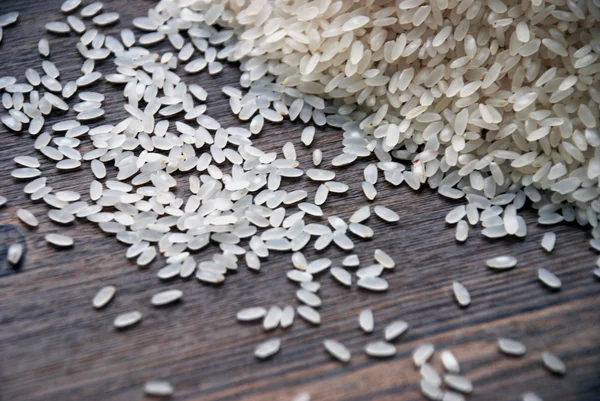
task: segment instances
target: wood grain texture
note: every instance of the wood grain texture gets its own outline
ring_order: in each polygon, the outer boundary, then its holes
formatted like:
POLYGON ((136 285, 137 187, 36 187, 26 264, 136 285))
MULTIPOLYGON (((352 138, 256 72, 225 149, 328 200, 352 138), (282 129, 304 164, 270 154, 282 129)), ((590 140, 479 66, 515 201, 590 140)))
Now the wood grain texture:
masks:
MULTIPOLYGON (((86 220, 60 228, 49 221, 45 204, 31 203, 22 191, 24 183, 11 178, 12 158, 20 154, 41 157, 43 174, 54 189, 72 189, 86 194, 92 176, 87 163, 75 173, 62 173, 33 149, 30 134, 14 134, 0 126, 0 191, 10 202, 0 209, 0 225, 14 225, 19 231, 3 237, 0 266, 4 266, 8 242, 24 237, 29 249, 20 273, 0 276, 0 401, 143 400, 142 385, 148 379, 168 379, 176 388, 175 400, 214 401, 262 401, 289 400, 300 391, 309 391, 317 401, 420 401, 419 376, 409 357, 416 344, 432 341, 438 350, 450 348, 460 360, 462 371, 476 386, 469 401, 517 400, 525 391, 534 391, 547 401, 600 400, 600 283, 591 273, 596 257, 588 246, 588 232, 573 225, 556 226, 557 247, 550 256, 539 245, 546 228, 537 225, 533 213, 524 213, 530 229, 526 240, 486 240, 474 229, 466 245, 454 242, 454 228, 444 224, 444 216, 455 204, 426 189, 416 193, 404 186, 397 188, 379 181, 376 204, 387 205, 401 214, 400 224, 385 223, 373 216, 367 222, 376 232, 376 238, 358 243, 357 252, 363 264, 371 263, 373 250, 381 247, 398 262, 394 271, 385 273, 391 289, 382 295, 344 289, 327 274, 320 275, 323 325, 315 328, 298 319, 290 329, 265 333, 258 324, 236 324, 235 312, 247 306, 296 305, 295 286, 285 278, 291 254, 273 253, 257 275, 243 265, 218 288, 200 284, 196 279, 160 283, 155 274, 165 261, 156 259, 147 269, 140 269, 124 258, 125 247, 86 220), (381 338, 384 325, 401 318, 411 323, 409 331, 397 341, 398 355, 386 361, 374 361, 361 352, 366 342, 381 338), (255 345, 274 335, 282 337, 282 351, 269 361, 259 362, 251 355, 255 345), (349 365, 332 361, 321 345, 329 337, 344 342, 354 355, 349 365), (500 355, 495 341, 501 336, 514 338, 526 344, 528 351, 523 359, 500 355), (151 295, 173 287, 184 291, 183 303, 158 309, 150 306, 151 295), (565 378, 552 375, 543 368, 540 356, 545 349, 558 354, 569 366, 565 378), (502 254, 514 254, 520 261, 514 270, 497 273, 485 268, 484 259, 502 254), (120 313, 137 309, 145 315, 140 325, 119 333, 112 328, 112 320, 120 313), (60 231, 77 238, 72 250, 53 250, 42 239, 47 232, 60 231), (118 287, 115 299, 102 311, 93 310, 91 300, 96 291, 107 284, 118 287), (562 290, 550 292, 537 281, 536 268, 547 267, 563 280, 562 290), (459 280, 471 291, 472 305, 463 310, 452 299, 451 281, 459 280), (375 311, 375 332, 368 336, 358 329, 358 311, 368 307, 375 311), (23 226, 14 214, 20 206, 31 210, 41 221, 34 231, 23 226)), ((46 22, 65 18, 58 12, 62 0, 2 0, 0 12, 20 11, 19 23, 5 29, 0 51, 0 75, 13 75, 23 81, 25 68, 41 69, 36 47, 46 22)), ((267 127, 257 140, 258 147, 278 152, 286 141, 295 142, 302 168, 309 168, 311 149, 322 148, 326 166, 339 151, 340 132, 322 127, 310 150, 300 144, 301 125, 288 123, 267 127)), ((366 160, 356 165, 336 170, 339 180, 351 185, 349 195, 331 195, 323 210, 346 219, 366 201, 360 190, 363 166, 374 160, 366 160)), ((200 83, 209 91, 208 112, 225 126, 237 124, 220 89, 224 84, 236 84, 239 74, 232 65, 218 76, 185 76, 186 81, 200 83)), ((78 78, 81 61, 74 48, 76 37, 50 35, 52 59, 61 70, 61 83, 78 78)), ((105 30, 111 34, 129 25, 133 17, 141 14, 152 2, 105 1, 105 9, 121 13, 120 24, 105 30)), ((120 88, 100 82, 92 88, 107 94, 105 122, 115 123, 124 117, 120 88)), ((345 253, 335 248, 321 253, 307 252, 308 259, 327 254, 338 266, 345 253)), ((299 183, 285 179, 285 188, 315 190, 317 185, 304 179, 299 183)), ((197 261, 209 259, 216 246, 195 255, 197 261)), ((112 72, 112 62, 103 62, 96 68, 104 73, 112 72)), ((46 124, 60 121, 65 115, 53 115, 46 124)), ((177 177, 182 186, 187 177, 182 174, 177 177)), ((89 140, 81 148, 90 149, 89 140)))

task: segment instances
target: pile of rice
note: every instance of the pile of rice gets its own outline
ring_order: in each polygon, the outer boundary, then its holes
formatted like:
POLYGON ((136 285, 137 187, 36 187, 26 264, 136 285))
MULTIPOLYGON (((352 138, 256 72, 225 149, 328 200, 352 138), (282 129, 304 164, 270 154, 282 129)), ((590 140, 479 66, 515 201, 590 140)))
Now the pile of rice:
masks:
MULTIPOLYGON (((522 207, 527 197, 540 214, 540 223, 552 224, 564 220, 597 226, 599 160, 596 150, 598 143, 600 51, 600 9, 591 1, 436 1, 407 0, 401 1, 346 1, 280 2, 274 1, 190 2, 180 19, 205 22, 187 31, 193 41, 208 36, 215 25, 228 27, 232 32, 220 30, 219 37, 233 36, 218 54, 230 61, 240 61, 244 73, 239 83, 251 90, 239 100, 232 99, 232 108, 244 121, 270 102, 269 106, 293 120, 344 128, 344 153, 334 165, 345 164, 359 157, 375 155, 387 181, 396 185, 404 181, 415 190, 425 183, 447 197, 463 198, 483 212, 492 205, 522 207), (405 169, 402 161, 410 161, 410 169, 405 169)), ((494 236, 513 234, 518 230, 511 213, 508 226, 494 230, 494 236)), ((163 14, 171 13, 166 2, 163 14)))

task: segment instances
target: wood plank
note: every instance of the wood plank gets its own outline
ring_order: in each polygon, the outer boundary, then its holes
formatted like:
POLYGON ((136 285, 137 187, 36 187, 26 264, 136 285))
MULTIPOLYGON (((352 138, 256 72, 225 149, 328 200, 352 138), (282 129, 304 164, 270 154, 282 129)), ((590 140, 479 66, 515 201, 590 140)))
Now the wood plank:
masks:
MULTIPOLYGON (((470 400, 516 400, 524 391, 534 391, 547 400, 597 400, 600 396, 600 325, 598 280, 591 275, 596 256, 589 249, 587 231, 570 224, 553 227, 558 239, 555 251, 550 256, 538 245, 547 228, 536 225, 533 213, 525 212, 530 231, 526 240, 486 240, 474 229, 466 245, 454 243, 454 228, 446 225, 443 216, 458 203, 444 200, 428 189, 417 192, 379 182, 377 202, 398 211, 402 220, 396 224, 384 223, 373 215, 367 222, 377 233, 373 240, 360 242, 356 250, 363 264, 371 263, 373 250, 381 247, 397 261, 397 268, 386 273, 391 289, 381 295, 343 288, 326 274, 320 275, 323 325, 315 328, 298 319, 290 329, 265 333, 259 325, 236 323, 237 310, 252 305, 296 305, 295 287, 284 275, 290 266, 289 253, 271 255, 257 275, 243 266, 218 288, 200 284, 194 279, 160 283, 155 274, 165 261, 159 259, 143 270, 124 258, 125 247, 86 220, 61 228, 49 222, 45 204, 31 203, 22 191, 24 183, 10 178, 14 155, 37 155, 52 188, 86 193, 92 176, 87 163, 75 173, 62 173, 32 148, 34 138, 9 132, 2 126, 0 130, 0 192, 10 200, 0 211, 2 246, 0 274, 7 273, 5 246, 23 236, 29 249, 20 272, 0 277, 0 399, 17 401, 114 400, 141 400, 144 381, 164 377, 176 387, 175 400, 218 401, 290 400, 294 394, 308 390, 317 401, 420 400, 419 375, 409 358, 414 347, 423 342, 433 342, 438 350, 449 348, 458 356, 463 373, 474 382, 475 390, 470 400), (366 342, 380 339, 385 325, 399 318, 409 321, 411 329, 397 341, 398 355, 386 361, 375 361, 362 353, 366 342), (277 334, 283 340, 282 351, 269 361, 259 362, 251 355, 256 344, 277 334), (323 351, 322 340, 333 337, 347 345, 354 355, 348 366, 334 361, 323 351), (523 341, 529 350, 524 358, 512 358, 499 354, 495 340, 502 335, 523 341), (150 296, 169 287, 183 289, 184 302, 164 308, 152 308, 150 296), (552 376, 541 364, 540 353, 550 349, 568 364, 566 377, 552 376), (145 314, 142 323, 129 330, 115 332, 111 323, 119 313, 136 309, 145 314), (485 268, 484 259, 502 254, 516 255, 520 262, 514 270, 498 273, 485 268), (72 250, 54 250, 43 241, 44 234, 59 230, 75 237, 76 243, 72 250), (91 298, 100 287, 111 284, 118 288, 116 297, 102 312, 91 308, 91 298), (549 292, 535 278, 538 267, 549 268, 564 281, 560 292, 549 292), (460 309, 452 298, 451 281, 459 280, 470 290, 473 305, 460 309), (375 311, 376 331, 368 337, 358 329, 357 314, 367 306, 375 311), (23 206, 40 218, 40 228, 29 230, 15 218, 15 211, 23 206)), ((36 46, 46 22, 60 19, 60 1, 3 0, 0 12, 21 11, 19 23, 5 29, 0 51, 0 75, 15 75, 22 81, 25 68, 41 68, 36 46)), ((339 151, 340 131, 321 127, 310 150, 300 144, 301 124, 268 125, 256 142, 260 148, 278 152, 286 141, 295 142, 302 168, 309 168, 312 149, 322 148, 326 166, 339 151)), ((240 74, 232 64, 218 76, 185 76, 188 81, 200 83, 209 91, 208 112, 225 126, 238 124, 219 88, 236 83, 240 74)), ((359 206, 368 203, 360 191, 362 170, 372 158, 350 167, 337 169, 338 179, 351 185, 349 195, 332 195, 324 207, 325 214, 348 218, 359 206)), ((52 60, 61 68, 61 83, 78 78, 81 60, 74 50, 75 36, 51 36, 52 60)), ((105 122, 115 123, 125 117, 119 87, 100 82, 92 88, 107 94, 105 122)), ((124 2, 105 1, 105 9, 121 13, 121 23, 106 30, 115 34, 153 2, 124 2)), ((326 255, 339 265, 345 253, 336 248, 321 252, 307 252, 309 260, 326 255)), ((318 185, 303 178, 300 183, 284 179, 285 188, 304 188, 313 194, 318 185)), ((216 246, 196 254, 197 261, 209 259, 216 246)), ((102 73, 112 73, 111 61, 97 66, 102 73)), ((66 117, 56 114, 47 121, 47 127, 66 117)), ((182 173, 177 178, 182 185, 187 178, 182 173)), ((85 140, 82 149, 92 148, 85 140)))

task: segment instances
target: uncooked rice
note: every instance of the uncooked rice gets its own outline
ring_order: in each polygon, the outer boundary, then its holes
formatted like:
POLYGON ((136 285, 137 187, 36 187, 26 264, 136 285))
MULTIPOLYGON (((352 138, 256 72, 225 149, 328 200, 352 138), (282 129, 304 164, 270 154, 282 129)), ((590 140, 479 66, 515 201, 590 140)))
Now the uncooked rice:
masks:
POLYGON ((428 399, 433 400, 440 400, 444 396, 444 392, 436 385, 426 380, 421 380, 420 385, 422 394, 428 399))
POLYGON ((94 308, 100 309, 106 306, 113 298, 116 292, 116 288, 113 286, 105 286, 98 291, 94 297, 92 301, 94 308))
POLYGON ((289 327, 293 324, 295 316, 295 311, 293 307, 289 305, 284 307, 282 313, 280 321, 280 327, 284 329, 285 329, 289 327))
POLYGON ((447 371, 451 373, 460 373, 460 368, 458 360, 456 358, 452 352, 448 350, 443 350, 440 354, 440 358, 443 365, 446 370, 447 371))
POLYGON ((420 373, 422 378, 427 381, 437 386, 441 386, 442 384, 442 379, 439 373, 430 365, 426 363, 420 367, 419 372, 420 373))
POLYGON ((470 380, 463 376, 452 374, 445 374, 444 377, 444 383, 448 386, 455 390, 459 391, 463 393, 471 393, 473 390, 473 386, 470 380))
POLYGON ((549 253, 553 251, 555 245, 556 239, 556 234, 553 232, 549 232, 545 233, 542 239, 541 244, 542 248, 549 252, 549 253))
POLYGON ((349 272, 342 268, 338 267, 332 267, 330 270, 332 277, 340 283, 345 286, 350 287, 352 284, 352 276, 349 272))
POLYGON ((319 325, 321 322, 321 318, 319 312, 318 312, 311 307, 310 306, 302 305, 303 306, 298 306, 296 310, 297 310, 298 315, 304 319, 308 322, 315 325, 319 325))
POLYGON ((299 289, 296 293, 298 300, 305 304, 314 308, 314 307, 318 307, 322 304, 321 300, 318 295, 304 289, 299 289))
POLYGON ((368 343, 365 347, 365 353, 371 357, 380 358, 386 358, 391 357, 396 354, 396 347, 392 344, 388 343, 384 341, 377 341, 368 343))
POLYGON ((419 367, 426 363, 433 354, 435 348, 433 344, 429 343, 425 343, 420 345, 414 350, 412 355, 415 366, 419 367))
POLYGON ((364 332, 368 334, 373 332, 374 328, 374 319, 372 310, 368 309, 363 309, 359 314, 358 323, 359 321, 359 326, 364 332))
POLYGON ((159 397, 168 397, 172 395, 174 391, 174 389, 170 383, 166 381, 162 380, 152 380, 145 383, 144 388, 144 393, 150 396, 159 397))
MULTIPOLYGON (((23 188, 33 201, 43 199, 52 223, 71 224, 76 218, 85 218, 128 246, 126 256, 143 268, 163 255, 167 263, 156 274, 162 280, 195 276, 204 285, 222 284, 243 256, 249 270, 260 271, 263 261, 275 252, 292 251, 292 269, 285 274, 299 288, 297 313, 311 324, 320 325, 321 315, 315 309, 327 300, 317 295, 320 285, 314 277, 330 275, 348 290, 352 290, 353 276, 326 256, 309 263, 301 252, 312 246, 317 252, 335 246, 346 252, 375 236, 376 223, 388 225, 401 221, 398 213, 377 203, 383 196, 381 180, 395 187, 404 183, 415 191, 426 186, 459 204, 446 214, 445 223, 455 225, 455 240, 466 243, 471 226, 481 224, 485 238, 526 237, 528 226, 520 214, 525 204, 532 204, 541 226, 565 221, 592 227, 590 247, 600 251, 600 93, 595 82, 599 72, 596 22, 600 20, 597 3, 489 1, 314 2, 303 4, 269 1, 160 2, 145 15, 132 19, 141 34, 123 28, 117 38, 103 33, 103 27, 119 23, 120 16, 98 1, 81 7, 80 0, 67 0, 61 5, 62 20, 47 22, 45 28, 52 35, 67 37, 71 31, 79 35, 76 50, 84 58, 80 76, 71 82, 60 81, 60 71, 51 60, 42 60, 41 73, 33 67, 25 69, 26 84, 14 77, 1 77, 2 104, 7 111, 0 120, 10 130, 35 135, 34 148, 64 174, 88 164, 95 180, 88 183, 90 204, 75 191, 52 189, 43 176, 36 156, 19 155, 11 175, 18 180, 32 180, 23 188), (252 140, 268 123, 287 119, 305 124, 297 139, 311 147, 329 127, 343 131, 342 152, 329 160, 320 149, 313 149, 310 162, 315 166, 301 165, 294 142, 287 142, 278 153, 259 150, 252 140), (225 62, 239 62, 241 88, 221 88, 241 126, 222 127, 205 106, 208 94, 191 75, 207 70, 210 75, 221 73, 225 62), (366 222, 371 216, 371 206, 359 206, 348 220, 328 215, 324 206, 342 193, 353 192, 338 176, 340 168, 368 159, 360 190, 371 204, 378 220, 366 222), (103 80, 122 88, 125 118, 103 126, 98 122, 110 115, 104 111, 105 95, 92 91, 103 80), (75 116, 51 125, 53 136, 45 131, 46 118, 54 110, 68 111, 72 107, 64 100, 76 95, 75 116), (305 176, 317 184, 314 194, 299 190, 287 191, 286 182, 305 176), (191 253, 215 242, 222 251, 198 264, 191 253), (181 198, 177 172, 198 172, 189 176, 189 197, 181 198), (116 70, 106 75, 95 70, 96 62, 111 58, 116 70), (166 41, 173 51, 160 54, 143 47, 166 41), (83 154, 77 149, 84 137, 91 140, 92 149, 83 154), (313 222, 327 216, 329 225, 313 222)), ((373 254, 376 263, 356 270, 357 288, 383 292, 390 287, 384 270, 397 266, 391 254, 377 248, 373 254)), ((428 363, 435 347, 423 343, 412 354, 424 380, 420 389, 428 398, 458 400, 462 395, 440 389, 439 375, 428 363)), ((249 307, 236 314, 239 321, 263 320, 265 330, 291 327, 295 316, 294 306, 249 307)), ((472 392, 469 379, 459 376, 458 360, 449 351, 441 351, 445 385, 461 392, 472 392)), ((396 346, 380 340, 366 344, 365 352, 374 357, 392 356, 396 346)), ((516 256, 497 256, 485 262, 490 269, 505 270, 517 266, 516 256)), ((351 353, 338 341, 326 340, 323 345, 334 358, 347 362, 351 353)), ((168 290, 154 295, 150 303, 160 307, 182 298, 181 290, 168 290)), ((278 337, 260 344, 254 354, 263 360, 280 351, 278 337)), ((165 381, 146 382, 145 391, 149 395, 170 395, 174 389, 165 381)), ((393 341, 409 328, 401 319, 385 327, 385 341, 393 341)), ((106 306, 116 292, 113 286, 102 287, 92 302, 97 309, 106 306)), ((525 352, 523 345, 503 337, 498 341, 501 351, 515 356, 525 352)), ((546 286, 558 290, 562 281, 547 269, 538 268, 538 278, 546 286)), ((113 322, 117 328, 130 326, 142 320, 139 312, 121 314, 113 322)), ((71 237, 52 232, 44 237, 52 246, 67 247, 75 243, 71 237)), ((457 280, 452 285, 457 302, 468 307, 472 297, 457 280)), ((542 360, 552 372, 564 373, 564 364, 547 352, 542 360)), ((367 333, 373 332, 373 312, 360 312, 360 326, 367 333)), ((15 215, 30 227, 39 226, 35 215, 20 208, 15 215)), ((545 232, 540 246, 550 253, 555 247, 556 233, 545 232)), ((0 29, 17 22, 18 12, 0 15, 0 29)), ((49 40, 42 38, 37 45, 40 56, 51 57, 49 40)), ((17 264, 22 252, 15 243, 9 247, 9 260, 17 264)), ((343 267, 361 266, 357 255, 346 255, 343 267)), ((538 397, 529 392, 522 397, 530 401, 538 397)))
POLYGON ((180 300, 184 294, 181 290, 173 289, 174 290, 169 290, 158 293, 152 296, 151 301, 152 305, 157 306, 162 306, 167 305, 180 300))
POLYGON ((343 344, 336 340, 326 339, 323 343, 324 347, 331 356, 338 360, 342 362, 349 362, 351 358, 351 354, 349 350, 343 344))
POLYGON ((255 348, 254 354, 257 358, 261 359, 265 359, 270 357, 279 352, 281 344, 281 340, 278 338, 272 338, 260 344, 255 348))
POLYGON ((456 281, 454 281, 452 285, 453 290, 456 300, 459 304, 460 306, 465 307, 469 306, 471 302, 471 297, 467 289, 460 282, 456 281))
POLYGON ((137 311, 133 311, 118 315, 115 319, 113 323, 114 327, 118 329, 122 329, 136 324, 140 322, 142 318, 142 314, 137 311))
POLYGON ((268 330, 272 330, 278 327, 283 313, 282 309, 278 306, 273 306, 269 308, 269 309, 263 320, 263 328, 268 331, 268 330))
POLYGON ((550 271, 544 268, 538 268, 538 277, 541 282, 548 287, 555 290, 560 288, 562 284, 560 279, 550 271))
POLYGON ((517 259, 513 256, 497 256, 486 261, 487 266, 492 269, 497 269, 499 270, 510 269, 517 265, 517 259))
POLYGON ((257 320, 261 319, 266 316, 267 312, 266 308, 260 307, 251 307, 238 311, 237 316, 238 321, 250 321, 257 320))
POLYGON ((543 401, 539 396, 534 393, 530 392, 529 392, 522 394, 522 401, 543 401))
POLYGON ((544 364, 549 371, 556 374, 560 375, 564 375, 566 372, 566 365, 562 360, 552 353, 546 351, 542 353, 542 359, 544 364))
POLYGON ((380 206, 378 205, 374 207, 374 213, 382 219, 388 222, 395 222, 399 221, 400 218, 398 214, 392 210, 384 206, 380 206))
POLYGON ((363 277, 358 280, 357 285, 361 288, 367 290, 376 292, 385 291, 389 288, 389 284, 384 278, 376 277, 363 277))
POLYGON ((16 212, 17 217, 24 223, 29 226, 32 227, 37 227, 39 223, 37 218, 29 211, 25 209, 18 209, 16 212))
POLYGON ((389 324, 389 325, 385 327, 384 331, 384 335, 385 341, 389 342, 394 340, 402 335, 407 331, 409 326, 408 323, 402 320, 398 320, 389 324))
POLYGON ((7 260, 10 264, 15 265, 17 265, 20 261, 23 254, 23 245, 19 243, 14 243, 16 244, 10 244, 8 248, 7 255, 7 260))
POLYGON ((500 351, 508 355, 515 356, 520 356, 524 355, 526 351, 526 347, 522 343, 512 339, 506 338, 501 338, 498 340, 498 344, 500 351))

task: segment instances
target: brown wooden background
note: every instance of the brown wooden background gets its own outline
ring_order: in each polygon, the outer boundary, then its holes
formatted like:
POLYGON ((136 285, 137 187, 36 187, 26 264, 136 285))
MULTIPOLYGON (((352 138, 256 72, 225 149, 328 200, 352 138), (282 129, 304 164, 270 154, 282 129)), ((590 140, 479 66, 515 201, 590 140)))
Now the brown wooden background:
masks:
MULTIPOLYGON (((11 178, 14 155, 37 155, 43 162, 42 171, 55 189, 75 189, 85 194, 92 176, 87 161, 77 173, 60 173, 32 148, 33 137, 11 133, 0 126, 0 193, 10 200, 0 211, 1 234, 0 276, 0 401, 141 400, 144 381, 164 377, 176 387, 175 400, 221 401, 232 400, 259 401, 289 400, 300 391, 309 391, 315 401, 421 400, 417 373, 408 357, 416 344, 432 341, 438 349, 449 348, 457 355, 465 375, 473 381, 476 389, 469 400, 517 400, 524 391, 534 391, 547 400, 600 400, 600 283, 591 273, 597 258, 588 246, 588 232, 569 224, 555 227, 558 239, 555 251, 549 256, 538 245, 546 228, 535 225, 535 215, 526 212, 530 232, 526 240, 487 241, 474 231, 466 245, 455 244, 454 229, 442 221, 454 204, 427 190, 415 193, 404 186, 396 189, 381 181, 376 203, 389 206, 401 214, 400 224, 385 224, 373 216, 367 223, 377 231, 375 239, 358 243, 357 252, 364 263, 370 263, 374 248, 384 248, 398 262, 395 271, 385 274, 392 288, 382 295, 344 289, 326 274, 320 277, 323 325, 315 328, 298 319, 291 328, 266 334, 259 325, 239 325, 234 314, 241 308, 254 305, 296 305, 295 286, 285 278, 291 254, 272 254, 259 274, 249 272, 244 265, 219 288, 202 285, 194 279, 161 283, 155 276, 163 261, 158 259, 143 271, 124 258, 125 247, 90 223, 81 221, 60 229, 77 238, 73 250, 54 251, 42 240, 45 233, 60 230, 46 218, 47 207, 41 203, 32 204, 22 191, 24 184, 11 178), (367 341, 381 338, 383 326, 398 318, 408 321, 412 328, 397 342, 398 354, 387 362, 370 360, 361 351, 367 341), (328 337, 343 341, 353 352, 352 362, 346 366, 331 360, 320 344, 328 337), (282 337, 282 351, 270 361, 257 362, 252 355, 255 344, 275 335, 282 337), (524 341, 529 350, 524 358, 511 358, 498 354, 496 340, 501 335, 524 341), (172 287, 184 290, 183 303, 158 310, 148 303, 153 294, 172 287), (15 241, 26 241, 28 251, 21 269, 16 275, 6 265, 6 246, 15 241), (542 367, 539 354, 546 349, 556 353, 569 365, 566 377, 553 376, 542 367), (506 253, 519 257, 518 268, 498 274, 485 268, 484 259, 506 253), (115 332, 111 322, 117 314, 136 309, 145 315, 140 325, 124 332, 115 332), (97 290, 109 283, 118 287, 116 299, 103 311, 95 311, 89 302, 97 290), (551 293, 535 279, 538 266, 551 269, 564 281, 562 291, 551 293), (471 291, 473 301, 469 309, 458 308, 451 294, 451 280, 460 280, 471 291), (357 328, 357 313, 368 306, 374 310, 377 330, 368 337, 357 328), (31 231, 14 217, 18 207, 26 207, 40 217, 40 227, 31 231)), ((61 0, 1 0, 0 13, 18 10, 21 14, 17 25, 6 28, 0 50, 0 75, 14 75, 23 83, 25 68, 41 69, 36 43, 44 34, 44 23, 63 18, 59 11, 61 0)), ((226 126, 237 124, 219 87, 236 83, 240 73, 230 66, 216 78, 205 73, 185 79, 203 84, 209 92, 208 113, 226 126)), ((340 180, 351 184, 350 195, 332 195, 323 210, 347 219, 357 207, 366 203, 359 189, 365 163, 336 171, 340 180)), ((300 124, 269 126, 257 141, 263 149, 278 150, 289 139, 296 143, 302 168, 310 167, 310 152, 299 143, 300 124)), ((62 84, 78 77, 81 60, 74 50, 75 36, 51 36, 52 60, 60 67, 62 84)), ((141 14, 152 2, 105 1, 105 10, 121 12, 121 23, 104 31, 114 33, 130 24, 132 18, 141 14)), ((93 88, 106 94, 107 122, 115 123, 125 117, 119 88, 102 83, 93 88)), ((321 128, 312 148, 323 148, 325 166, 339 151, 340 132, 321 128)), ((344 253, 330 248, 326 253, 338 265, 344 253)), ((214 247, 195 256, 198 261, 210 258, 214 247)), ((104 73, 112 72, 112 61, 97 66, 104 73)), ((304 181, 299 187, 314 191, 317 185, 304 181)), ((47 123, 59 122, 65 116, 55 115, 47 123)))

